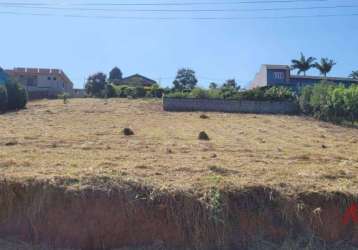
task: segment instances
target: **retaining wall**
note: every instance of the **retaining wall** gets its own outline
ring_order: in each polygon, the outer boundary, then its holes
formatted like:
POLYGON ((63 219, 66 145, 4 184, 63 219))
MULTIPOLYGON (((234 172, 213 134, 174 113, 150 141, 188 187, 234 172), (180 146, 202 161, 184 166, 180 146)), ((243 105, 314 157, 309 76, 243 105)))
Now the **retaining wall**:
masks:
POLYGON ((219 112, 242 113, 248 113, 271 114, 294 114, 298 113, 299 109, 298 105, 296 103, 287 101, 280 102, 274 101, 245 101, 247 100, 240 101, 234 100, 212 99, 200 99, 178 98, 167 98, 163 97, 163 107, 165 111, 188 111, 219 112))

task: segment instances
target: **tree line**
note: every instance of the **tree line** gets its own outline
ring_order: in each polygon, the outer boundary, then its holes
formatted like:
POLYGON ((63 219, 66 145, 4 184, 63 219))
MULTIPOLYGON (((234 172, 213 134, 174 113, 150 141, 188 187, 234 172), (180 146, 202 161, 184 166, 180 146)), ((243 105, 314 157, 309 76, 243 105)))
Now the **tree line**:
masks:
MULTIPOLYGON (((301 51, 301 55, 299 59, 295 59, 291 60, 291 69, 293 70, 297 70, 299 76, 302 72, 305 77, 307 71, 313 68, 316 68, 320 73, 322 75, 327 78, 327 75, 337 63, 333 60, 328 58, 321 58, 319 62, 316 62, 316 58, 311 56, 306 58, 302 52, 301 51)), ((348 77, 355 79, 358 79, 358 70, 356 70, 351 73, 348 77)))
MULTIPOLYGON (((189 92, 196 88, 198 82, 195 71, 189 68, 185 68, 179 69, 173 82, 173 87, 162 88, 157 84, 152 85, 151 87, 122 85, 123 76, 122 72, 118 67, 114 67, 109 73, 109 77, 104 73, 100 72, 89 76, 86 81, 85 88, 86 91, 89 96, 102 98, 107 97, 109 98, 114 97, 133 97, 137 98, 146 97, 161 97, 165 93, 167 94, 177 92, 189 92)), ((223 85, 211 82, 209 88, 212 89, 221 89, 227 92, 236 92, 240 90, 240 87, 235 79, 229 79, 222 84, 223 85)))

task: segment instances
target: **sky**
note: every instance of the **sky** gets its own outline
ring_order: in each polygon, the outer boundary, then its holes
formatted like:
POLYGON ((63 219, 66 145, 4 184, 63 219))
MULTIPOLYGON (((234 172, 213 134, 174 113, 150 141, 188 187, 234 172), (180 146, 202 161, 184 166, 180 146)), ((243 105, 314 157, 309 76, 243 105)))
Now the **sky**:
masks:
MULTIPOLYGON (((68 1, 52 1, 28 0, 5 2, 0 0, 0 22, 1 26, 0 49, 0 66, 6 69, 17 67, 61 68, 71 79, 77 88, 82 88, 87 77, 91 74, 98 72, 108 73, 114 66, 118 66, 125 76, 138 73, 158 81, 163 86, 171 86, 178 68, 194 68, 201 87, 207 87, 210 82, 222 83, 227 79, 235 78, 243 87, 252 80, 262 64, 288 64, 302 52, 307 56, 331 58, 337 62, 330 75, 345 77, 358 68, 358 1, 352 0, 300 0, 296 1, 212 0, 137 0, 128 1, 112 0, 68 1)), ((311 69, 308 75, 318 75, 317 70, 311 69)))

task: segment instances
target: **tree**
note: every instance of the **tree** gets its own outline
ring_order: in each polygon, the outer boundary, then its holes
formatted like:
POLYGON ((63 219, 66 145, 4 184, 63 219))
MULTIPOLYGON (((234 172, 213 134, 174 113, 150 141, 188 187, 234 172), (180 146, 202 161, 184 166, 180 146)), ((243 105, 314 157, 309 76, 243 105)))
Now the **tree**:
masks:
POLYGON ((107 83, 106 80, 106 75, 103 73, 97 73, 89 77, 88 78, 85 87, 86 91, 89 95, 97 97, 101 97, 104 95, 104 91, 107 83))
POLYGON ((223 85, 222 88, 231 88, 235 90, 240 90, 240 86, 237 83, 235 79, 231 79, 227 80, 223 85))
POLYGON ((122 71, 117 67, 115 67, 110 71, 109 76, 109 82, 118 83, 122 80, 123 76, 122 71))
POLYGON ((346 108, 348 111, 352 124, 354 124, 354 123, 358 117, 358 86, 354 85, 353 85, 349 87, 351 88, 346 89, 344 99, 344 101, 346 108))
POLYGON ((106 84, 105 89, 105 97, 108 98, 112 98, 116 97, 116 91, 113 85, 111 84, 106 84))
POLYGON ((187 68, 183 68, 183 69, 178 70, 177 75, 173 83, 174 87, 174 90, 182 91, 185 90, 192 90, 196 85, 198 81, 195 75, 195 71, 194 71, 191 69, 187 68))
POLYGON ((320 72, 321 75, 325 75, 323 76, 326 77, 328 73, 332 70, 333 66, 337 64, 333 60, 326 58, 321 58, 321 59, 320 63, 315 63, 315 68, 317 68, 320 72))
POLYGON ((10 110, 16 110, 25 108, 28 100, 28 95, 26 89, 19 82, 12 78, 7 81, 6 80, 5 86, 7 90, 7 94, 8 98, 7 108, 10 110))
POLYGON ((216 82, 211 82, 209 85, 209 89, 217 89, 218 88, 218 84, 214 83, 216 82))
POLYGON ((8 99, 7 90, 5 86, 1 85, 0 86, 0 113, 5 111, 7 109, 8 99))
POLYGON ((354 79, 358 79, 358 70, 354 71, 352 71, 352 73, 348 76, 354 79))
POLYGON ((306 60, 306 58, 301 51, 301 55, 300 59, 294 59, 290 61, 292 62, 291 69, 294 70, 298 70, 298 74, 299 76, 302 71, 305 77, 306 74, 306 70, 307 71, 312 68, 315 67, 314 61, 317 59, 313 57, 308 57, 306 60))

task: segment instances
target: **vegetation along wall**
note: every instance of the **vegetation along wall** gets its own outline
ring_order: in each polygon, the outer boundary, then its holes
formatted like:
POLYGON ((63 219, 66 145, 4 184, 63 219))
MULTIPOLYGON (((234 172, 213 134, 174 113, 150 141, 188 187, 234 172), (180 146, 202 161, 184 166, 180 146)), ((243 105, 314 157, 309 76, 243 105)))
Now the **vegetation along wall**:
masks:
POLYGON ((198 111, 219 112, 242 113, 250 113, 273 114, 293 114, 298 113, 299 109, 298 105, 294 102, 286 101, 256 101, 240 100, 242 101, 235 100, 213 99, 205 99, 183 98, 173 98, 163 97, 163 107, 165 111, 198 111))

